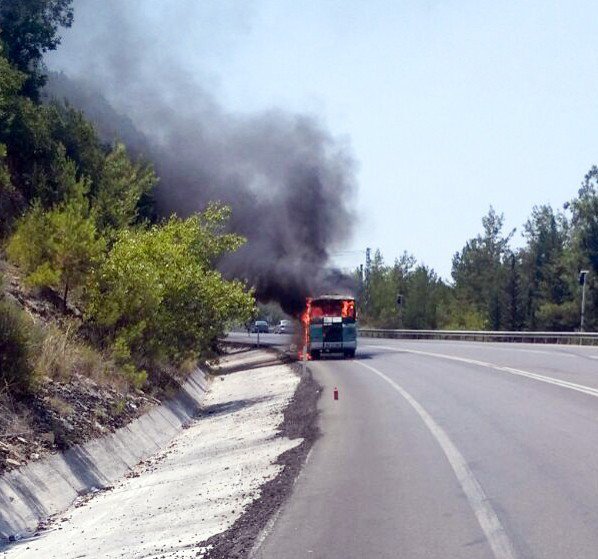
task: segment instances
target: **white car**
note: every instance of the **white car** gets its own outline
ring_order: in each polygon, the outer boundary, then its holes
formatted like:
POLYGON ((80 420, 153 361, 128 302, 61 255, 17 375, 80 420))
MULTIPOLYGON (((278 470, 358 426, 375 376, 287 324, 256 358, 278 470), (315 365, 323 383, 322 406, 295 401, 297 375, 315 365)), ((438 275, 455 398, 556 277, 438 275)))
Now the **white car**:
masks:
POLYGON ((276 326, 274 330, 275 333, 282 334, 287 334, 294 333, 294 325, 293 321, 289 320, 281 320, 276 326))

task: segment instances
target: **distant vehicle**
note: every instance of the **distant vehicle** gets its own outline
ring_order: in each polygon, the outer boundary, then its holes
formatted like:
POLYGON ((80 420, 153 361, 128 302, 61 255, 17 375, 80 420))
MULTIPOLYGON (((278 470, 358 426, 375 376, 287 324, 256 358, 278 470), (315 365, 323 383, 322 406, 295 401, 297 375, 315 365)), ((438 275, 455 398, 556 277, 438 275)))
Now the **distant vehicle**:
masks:
POLYGON ((318 359, 322 353, 341 353, 350 358, 355 356, 357 344, 357 331, 355 301, 351 296, 325 295, 308 300, 304 321, 305 329, 306 345, 309 353, 313 359, 318 359))
POLYGON ((295 330, 293 321, 289 320, 282 320, 274 327, 274 332, 278 334, 285 334, 294 333, 295 330))
POLYGON ((268 333, 269 331, 269 326, 267 322, 265 321, 257 320, 259 321, 255 321, 251 328, 251 332, 254 333, 268 333))

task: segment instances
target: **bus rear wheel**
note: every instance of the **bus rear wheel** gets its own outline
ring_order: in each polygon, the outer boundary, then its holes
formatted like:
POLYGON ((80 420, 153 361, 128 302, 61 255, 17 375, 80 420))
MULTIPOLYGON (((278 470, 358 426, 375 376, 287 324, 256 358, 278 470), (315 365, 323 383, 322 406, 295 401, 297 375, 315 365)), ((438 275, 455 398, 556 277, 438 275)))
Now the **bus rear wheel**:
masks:
POLYGON ((347 358, 354 358, 356 350, 354 349, 349 349, 344 351, 344 356, 347 358))
POLYGON ((316 360, 320 359, 320 351, 318 350, 312 350, 311 355, 312 360, 316 360))

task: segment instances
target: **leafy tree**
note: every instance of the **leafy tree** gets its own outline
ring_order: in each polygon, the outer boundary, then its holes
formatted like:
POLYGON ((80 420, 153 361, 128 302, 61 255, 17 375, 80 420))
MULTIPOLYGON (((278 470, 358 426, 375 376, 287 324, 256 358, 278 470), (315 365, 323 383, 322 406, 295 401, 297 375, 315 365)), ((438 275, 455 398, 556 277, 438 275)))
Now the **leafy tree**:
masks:
MULTIPOLYGON (((570 281, 567 277, 569 273, 565 266, 564 257, 568 241, 568 226, 565 216, 555 213, 551 207, 546 205, 533 208, 531 216, 524 226, 524 234, 527 244, 522 253, 522 271, 526 286, 524 295, 526 323, 527 327, 531 329, 550 327, 539 320, 539 309, 547 303, 558 306, 570 299, 571 295, 569 287, 570 281)), ((556 325, 551 321, 552 329, 556 325)))
POLYGON ((580 316, 580 312, 579 305, 577 301, 570 300, 559 304, 548 302, 543 302, 538 309, 537 316, 538 330, 555 331, 573 331, 579 328, 580 316))
POLYGON ((460 300, 455 297, 453 291, 453 296, 448 300, 448 304, 445 310, 446 319, 445 326, 447 330, 461 330, 478 331, 487 329, 487 319, 480 311, 476 309, 474 305, 467 301, 460 300))
MULTIPOLYGON (((117 144, 111 148, 102 144, 93 125, 87 120, 82 112, 74 109, 67 103, 52 101, 47 104, 41 104, 20 93, 27 74, 14 69, 0 50, 0 206, 4 218, 0 227, 0 235, 6 236, 15 221, 35 199, 47 210, 64 201, 67 191, 65 174, 71 177, 74 164, 76 179, 89 178, 89 187, 86 194, 95 211, 99 230, 112 240, 117 230, 146 219, 156 220, 152 191, 158 180, 150 165, 131 161, 123 144, 117 144)), ((24 2, 23 10, 31 9, 31 2, 24 2)), ((9 10, 12 18, 18 12, 9 10)))
POLYGON ((58 31, 60 27, 70 27, 73 20, 72 0, 0 0, 0 20, 1 40, 4 45, 7 58, 13 66, 28 76, 24 86, 24 94, 37 100, 39 89, 45 84, 46 78, 43 72, 43 56, 45 52, 56 49, 60 41, 58 31))
POLYGON ((504 326, 507 330, 518 331, 522 328, 524 323, 523 316, 522 289, 521 266, 520 257, 514 253, 507 254, 506 263, 505 303, 504 326))
POLYGON ((88 312, 90 317, 113 337, 115 352, 122 362, 153 363, 165 360, 178 363, 208 350, 230 321, 245 322, 253 314, 253 298, 239 281, 226 281, 213 267, 215 260, 227 252, 235 250, 243 243, 242 238, 223 232, 230 213, 228 209, 214 205, 201 214, 183 220, 173 217, 161 226, 155 225, 148 229, 122 230, 101 267, 95 275, 88 312))
MULTIPOLYGON (((360 306, 359 313, 363 322, 373 326, 391 328, 430 329, 444 326, 446 322, 446 310, 450 289, 436 274, 432 269, 422 265, 417 265, 414 256, 405 253, 390 266, 385 265, 381 252, 377 250, 372 261, 370 271, 370 296, 367 308, 360 306), (403 295, 403 304, 400 309, 397 304, 397 295, 403 295)), ((360 276, 360 271, 355 271, 356 277, 360 276)))
POLYGON ((10 115, 7 110, 12 104, 16 96, 22 87, 25 77, 22 73, 14 69, 5 56, 0 43, 0 123, 5 124, 10 115))
POLYGON ((95 190, 93 204, 97 215, 99 227, 104 230, 115 231, 129 226, 136 222, 138 215, 138 205, 143 195, 150 193, 157 183, 157 179, 152 167, 131 162, 123 144, 116 144, 112 151, 108 154, 103 162, 101 173, 95 190))
POLYGON ((10 217, 16 214, 20 206, 20 197, 12 183, 9 170, 6 163, 7 149, 6 145, 1 142, 7 128, 11 122, 13 112, 11 109, 15 102, 16 96, 22 85, 24 78, 22 74, 11 67, 7 59, 3 56, 2 49, 0 44, 0 215, 4 217, 0 222, 0 237, 4 237, 10 231, 10 217))
MULTIPOLYGON (((147 205, 151 192, 158 180, 150 166, 132 162, 122 144, 118 144, 108 151, 100 142, 93 126, 85 120, 82 113, 56 103, 45 106, 38 105, 25 98, 20 98, 13 108, 12 120, 4 136, 0 135, 9 147, 6 160, 12 178, 13 190, 20 203, 13 213, 17 215, 18 209, 37 199, 44 208, 50 208, 64 200, 67 192, 67 176, 73 176, 72 167, 76 177, 89 177, 89 188, 86 195, 91 201, 97 216, 97 227, 112 238, 115 230, 132 224, 139 220, 138 211, 141 204, 147 205)), ((152 214, 145 206, 142 211, 145 216, 152 214)))
MULTIPOLYGON (((585 176, 577 195, 566 207, 571 210, 571 250, 569 255, 570 277, 577 279, 578 272, 582 269, 588 269, 590 273, 587 279, 586 329, 598 328, 598 167, 593 166, 585 176)), ((579 295, 579 286, 573 283, 574 294, 579 295)))
POLYGON ((19 97, 14 103, 10 122, 0 139, 7 145, 7 164, 10 171, 13 183, 24 203, 31 202, 34 198, 39 197, 45 206, 57 202, 56 195, 60 190, 59 180, 54 173, 58 166, 57 159, 62 155, 58 153, 59 145, 52 136, 47 109, 37 105, 27 98, 19 97))
POLYGON ((0 222, 0 238, 5 236, 10 230, 10 223, 7 217, 13 215, 16 211, 16 206, 18 206, 18 197, 10 179, 10 175, 5 164, 6 148, 5 144, 0 144, 0 215, 3 216, 0 222))
POLYGON ((76 172, 79 176, 86 175, 97 182, 105 156, 91 125, 77 127, 71 123, 81 115, 56 105, 39 105, 26 98, 20 97, 14 105, 11 123, 2 138, 9 148, 7 160, 13 183, 26 203, 38 198, 44 207, 48 208, 65 199, 64 176, 67 159, 75 165, 76 172))
POLYGON ((574 229, 575 241, 577 245, 595 272, 598 271, 598 167, 593 166, 586 175, 578 193, 578 197, 571 202, 569 206, 572 212, 572 225, 574 229))
POLYGON ((440 325, 440 308, 444 293, 445 286, 433 270, 420 264, 408 277, 405 291, 404 318, 404 326, 409 329, 437 329, 440 325))
MULTIPOLYGON (((83 112, 75 109, 66 102, 53 101, 43 107, 46 113, 50 134, 55 142, 62 145, 66 151, 66 156, 74 162, 80 175, 86 175, 91 181, 92 185, 96 185, 100 180, 107 150, 101 143, 94 125, 87 120, 83 112)), ((93 186, 90 194, 93 195, 95 186, 93 186)))
POLYGON ((375 323, 389 327, 393 326, 391 316, 396 315, 396 304, 394 304, 396 297, 393 283, 389 275, 389 269, 385 264, 380 251, 376 250, 371 264, 369 284, 369 299, 368 303, 367 316, 375 323))
POLYGON ((105 242, 98 234, 94 217, 90 214, 88 201, 85 196, 88 189, 88 183, 86 179, 77 182, 71 175, 71 192, 66 200, 46 213, 38 202, 17 224, 16 231, 9 241, 6 252, 10 258, 24 269, 28 283, 35 286, 58 288, 62 291, 63 307, 66 312, 69 292, 74 288, 83 286, 94 265, 98 262, 103 253, 105 242))
POLYGON ((455 285, 457 298, 472 303, 475 309, 487 317, 488 326, 492 329, 497 330, 501 328, 505 320, 504 311, 505 262, 509 251, 509 243, 515 231, 503 235, 504 216, 496 213, 491 206, 488 214, 482 218, 484 233, 468 241, 462 251, 454 255, 452 274, 455 285))

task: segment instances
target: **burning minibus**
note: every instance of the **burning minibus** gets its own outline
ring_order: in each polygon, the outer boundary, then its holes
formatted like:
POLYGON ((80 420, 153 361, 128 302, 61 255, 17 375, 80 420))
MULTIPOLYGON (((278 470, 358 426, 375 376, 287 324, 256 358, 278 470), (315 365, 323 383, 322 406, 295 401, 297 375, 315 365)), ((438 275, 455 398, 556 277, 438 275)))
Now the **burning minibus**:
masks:
POLYGON ((357 342, 356 307, 354 298, 346 295, 323 295, 318 297, 307 299, 305 311, 302 316, 303 336, 303 346, 307 351, 307 355, 314 359, 318 359, 322 353, 342 353, 346 357, 355 357, 357 342))

